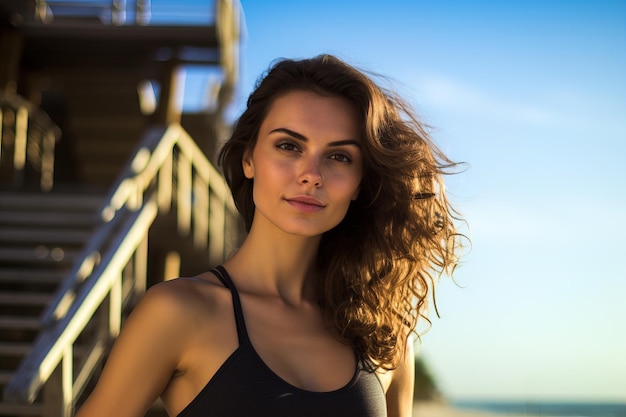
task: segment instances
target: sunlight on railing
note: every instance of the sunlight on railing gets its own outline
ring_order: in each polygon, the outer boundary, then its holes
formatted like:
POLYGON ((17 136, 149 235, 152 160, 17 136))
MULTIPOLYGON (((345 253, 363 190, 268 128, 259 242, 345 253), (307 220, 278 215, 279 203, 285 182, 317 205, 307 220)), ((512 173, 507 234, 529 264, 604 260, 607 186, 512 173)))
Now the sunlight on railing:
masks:
POLYGON ((34 348, 21 364, 5 391, 5 399, 32 404, 41 389, 45 387, 46 409, 59 416, 70 416, 71 407, 79 397, 105 355, 107 348, 120 331, 123 315, 145 291, 147 280, 148 244, 148 232, 156 217, 175 208, 179 233, 183 235, 191 234, 196 247, 206 249, 211 263, 221 262, 236 242, 238 235, 238 217, 226 183, 188 134, 177 124, 165 129, 154 129, 147 134, 110 193, 100 212, 102 223, 94 233, 83 251, 82 255, 43 315, 44 329, 35 342, 34 348))
POLYGON ((6 95, 0 94, 0 168, 2 182, 17 187, 21 187, 26 183, 27 171, 29 169, 38 174, 39 187, 44 191, 52 190, 54 179, 54 158, 55 146, 61 135, 61 131, 52 121, 45 112, 39 109, 32 103, 17 94, 6 95))

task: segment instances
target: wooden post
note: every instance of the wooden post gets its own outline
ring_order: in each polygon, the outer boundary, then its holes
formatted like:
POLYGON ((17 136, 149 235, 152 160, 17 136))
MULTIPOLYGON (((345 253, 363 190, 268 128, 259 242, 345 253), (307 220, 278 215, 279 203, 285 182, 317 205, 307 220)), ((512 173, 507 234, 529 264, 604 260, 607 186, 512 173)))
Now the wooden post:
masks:
POLYGON ((166 65, 165 73, 161 83, 161 90, 158 105, 158 122, 167 125, 175 123, 179 124, 181 121, 181 116, 182 110, 178 101, 178 96, 180 89, 184 87, 184 83, 180 74, 181 68, 177 59, 171 59, 166 65))
POLYGON ((136 23, 139 25, 147 25, 150 23, 151 15, 151 0, 136 0, 136 23))
POLYGON ((72 396, 73 372, 73 360, 72 347, 70 344, 64 351, 61 362, 57 367, 48 380, 44 388, 44 406, 43 417, 71 417, 73 400, 72 396))
POLYGON ((42 140, 42 153, 40 186, 43 191, 49 191, 52 189, 54 181, 54 156, 56 139, 53 131, 49 130, 44 133, 42 140))
POLYGON ((192 188, 192 168, 190 158, 182 151, 178 153, 177 166, 177 211, 178 227, 179 233, 183 236, 188 236, 190 231, 191 222, 192 188))
POLYGON ((211 264, 216 264, 222 262, 225 258, 226 246, 224 232, 226 212, 226 203, 216 198, 211 201, 209 209, 210 214, 209 221, 210 224, 209 229, 209 257, 211 264))
POLYGON ((126 22, 126 0, 113 0, 111 13, 112 23, 115 25, 124 25, 126 22))
POLYGON ((115 339, 119 334, 121 327, 122 301, 122 271, 119 276, 113 283, 109 295, 109 330, 108 334, 111 339, 115 339))
POLYGON ((144 239, 137 248, 133 258, 134 266, 134 290, 135 294, 132 296, 140 297, 144 294, 147 286, 147 278, 148 256, 148 239, 144 239))
POLYGON ((25 174, 25 169, 27 154, 28 124, 28 109, 23 106, 16 110, 14 128, 15 126, 13 165, 16 185, 23 185, 25 174))
POLYGON ((193 240, 196 247, 200 249, 207 249, 209 230, 209 185, 202 179, 201 175, 195 175, 193 182, 193 226, 193 240))
POLYGON ((23 38, 16 29, 5 27, 0 29, 0 55, 2 58, 2 65, 0 65, 0 94, 13 94, 17 92, 17 88, 19 68, 22 54, 23 44, 23 38))
POLYGON ((158 181, 157 196, 159 209, 164 215, 170 212, 172 201, 173 164, 173 156, 171 153, 164 162, 158 173, 158 181))

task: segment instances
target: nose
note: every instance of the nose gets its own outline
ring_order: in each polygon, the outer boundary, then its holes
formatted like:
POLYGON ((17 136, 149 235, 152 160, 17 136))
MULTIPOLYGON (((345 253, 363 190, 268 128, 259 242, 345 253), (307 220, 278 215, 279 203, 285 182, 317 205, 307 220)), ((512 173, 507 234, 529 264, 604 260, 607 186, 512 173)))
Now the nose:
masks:
POLYGON ((299 183, 309 185, 316 187, 322 186, 322 176, 320 168, 320 162, 318 158, 307 158, 303 161, 301 171, 299 177, 299 183))

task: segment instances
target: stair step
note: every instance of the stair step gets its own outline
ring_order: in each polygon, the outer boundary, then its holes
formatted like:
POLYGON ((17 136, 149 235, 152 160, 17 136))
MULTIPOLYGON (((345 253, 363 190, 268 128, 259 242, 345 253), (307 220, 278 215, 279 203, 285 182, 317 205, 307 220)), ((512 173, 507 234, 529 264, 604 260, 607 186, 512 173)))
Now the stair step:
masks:
POLYGON ((51 263, 54 264, 62 262, 67 263, 72 262, 80 255, 80 251, 78 250, 56 247, 47 247, 42 245, 34 248, 0 248, 0 262, 29 262, 41 264, 43 263, 47 264, 51 263))
POLYGON ((67 210, 72 211, 83 210, 87 210, 91 211, 96 210, 100 207, 104 199, 103 195, 84 193, 79 194, 49 193, 3 193, 0 197, 0 208, 13 208, 22 209, 26 207, 36 210, 67 210))
MULTIPOLYGON (((110 120, 113 124, 116 119, 122 120, 123 123, 135 118, 136 122, 131 128, 138 123, 145 122, 145 117, 141 112, 139 100, 136 93, 130 96, 126 93, 120 94, 114 93, 102 93, 98 95, 95 91, 90 94, 83 97, 72 95, 72 98, 75 102, 71 109, 73 115, 77 118, 74 120, 81 120, 84 118, 89 118, 93 119, 95 115, 100 115, 103 120, 110 120)), ((76 128, 82 125, 72 123, 72 128, 77 132, 81 130, 76 128)), ((108 130, 116 126, 108 126, 108 130)), ((120 128, 119 131, 125 131, 120 128)), ((132 88, 136 89, 136 85, 132 88)))
POLYGON ((25 405, 20 404, 4 403, 0 403, 0 415, 5 416, 39 416, 43 414, 43 406, 39 404, 25 405))
POLYGON ((98 179, 97 183, 102 183, 103 181, 110 184, 116 179, 118 174, 123 167, 122 163, 116 166, 112 160, 110 163, 94 164, 90 164, 89 167, 85 167, 83 171, 83 175, 87 178, 92 179, 98 179))
MULTIPOLYGON (((76 152, 84 158, 89 158, 90 164, 105 163, 109 161, 113 162, 117 165, 123 165, 131 156, 135 149, 134 145, 112 143, 106 147, 102 147, 95 144, 91 144, 81 147, 76 152)), ((94 142, 97 141, 96 135, 89 135, 93 140, 94 142)), ((91 165, 84 165, 83 170, 87 169, 91 165)))
POLYGON ((27 343, 10 343, 4 342, 0 344, 0 355, 5 356, 23 356, 29 353, 32 348, 31 344, 27 343))
MULTIPOLYGON (((86 116, 78 120, 74 121, 73 125, 75 130, 91 131, 92 130, 108 130, 115 129, 119 131, 123 129, 124 132, 142 131, 146 126, 146 122, 141 118, 131 114, 130 116, 126 113, 122 113, 118 115, 109 115, 104 117, 101 115, 92 116, 86 116)), ((126 142, 116 138, 108 138, 112 142, 126 142)), ((127 133, 124 135, 136 140, 138 138, 127 133)), ((77 143, 77 145, 88 145, 89 142, 85 143, 77 143)), ((135 144, 131 141, 133 145, 135 144)))
POLYGON ((57 284, 61 282, 67 274, 61 271, 47 270, 16 269, 6 268, 2 268, 0 271, 0 283, 14 283, 37 284, 57 284))
POLYGON ((72 244, 74 245, 84 243, 91 236, 91 231, 87 230, 76 230, 38 229, 24 228, 0 228, 0 242, 23 243, 37 243, 42 244, 46 243, 65 244, 72 244))
POLYGON ((48 304, 52 297, 50 294, 34 293, 16 292, 4 291, 0 293, 0 304, 3 305, 19 306, 30 305, 38 305, 42 306, 48 304))
POLYGON ((17 329, 36 330, 40 328, 41 324, 38 318, 27 317, 17 316, 0 316, 0 329, 17 329))
POLYGON ((0 211, 0 224, 6 224, 14 226, 18 225, 39 226, 70 227, 92 227, 97 223, 98 219, 96 213, 69 213, 65 212, 59 213, 36 213, 20 211, 0 211))

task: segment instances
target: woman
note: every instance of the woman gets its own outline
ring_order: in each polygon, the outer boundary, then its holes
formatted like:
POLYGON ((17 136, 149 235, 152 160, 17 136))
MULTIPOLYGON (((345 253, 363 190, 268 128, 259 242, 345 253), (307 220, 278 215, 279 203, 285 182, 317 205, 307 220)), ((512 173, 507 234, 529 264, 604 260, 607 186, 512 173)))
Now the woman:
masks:
POLYGON ((410 337, 420 317, 426 320, 425 309, 433 287, 433 274, 454 267, 457 242, 452 213, 442 187, 441 176, 452 163, 433 146, 424 128, 401 100, 382 90, 368 76, 334 57, 325 55, 304 61, 283 60, 274 65, 249 98, 247 107, 221 152, 219 159, 248 233, 240 248, 221 267, 192 278, 181 278, 152 286, 126 323, 95 389, 78 416, 141 416, 159 395, 171 416, 376 416, 409 417, 412 413, 414 356, 410 337))

